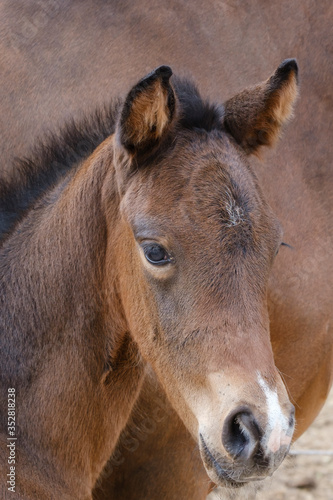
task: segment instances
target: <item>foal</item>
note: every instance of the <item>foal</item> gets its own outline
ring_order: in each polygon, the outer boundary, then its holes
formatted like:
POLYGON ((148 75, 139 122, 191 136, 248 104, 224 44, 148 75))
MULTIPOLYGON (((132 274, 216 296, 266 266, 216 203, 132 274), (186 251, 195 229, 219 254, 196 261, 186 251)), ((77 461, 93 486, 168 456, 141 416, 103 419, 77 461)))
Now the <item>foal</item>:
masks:
MULTIPOLYGON (((270 474, 280 464, 288 450, 294 427, 294 411, 274 363, 270 341, 266 297, 267 277, 281 242, 281 229, 260 190, 245 156, 275 142, 282 124, 289 118, 297 92, 297 66, 295 60, 286 60, 268 80, 233 97, 222 106, 206 104, 192 84, 177 79, 172 85, 170 67, 161 66, 134 86, 125 99, 91 122, 67 130, 62 141, 41 149, 37 160, 23 162, 15 177, 1 187, 1 350, 1 461, 3 478, 8 472, 6 391, 16 389, 16 428, 15 494, 19 499, 90 499, 93 485, 116 444, 139 393, 147 361, 151 364, 175 409, 197 442, 208 474, 215 483, 235 487, 270 474)), ((7 486, 3 486, 2 498, 11 498, 7 486)))

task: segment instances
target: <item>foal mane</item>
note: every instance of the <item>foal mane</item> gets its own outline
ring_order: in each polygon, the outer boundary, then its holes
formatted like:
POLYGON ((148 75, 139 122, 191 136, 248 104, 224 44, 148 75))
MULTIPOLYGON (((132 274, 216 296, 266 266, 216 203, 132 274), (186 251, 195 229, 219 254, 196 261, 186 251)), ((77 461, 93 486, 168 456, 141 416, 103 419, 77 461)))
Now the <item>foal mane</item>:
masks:
POLYGON ((16 224, 23 218, 26 213, 42 195, 55 185, 71 171, 75 171, 80 162, 86 158, 110 135, 114 132, 116 119, 120 105, 119 101, 114 101, 88 116, 85 116, 79 120, 70 120, 58 133, 49 133, 35 145, 29 157, 22 158, 14 160, 9 178, 0 178, 0 240, 10 233, 16 224))
MULTIPOLYGON (((74 172, 81 162, 86 158, 109 136, 115 131, 115 126, 122 102, 121 100, 114 100, 89 116, 85 116, 79 120, 71 120, 57 133, 49 133, 35 145, 29 157, 14 160, 11 170, 11 174, 8 178, 0 177, 0 243, 14 228, 41 196, 58 183, 70 172, 74 172)), ((173 77, 173 83, 179 103, 179 110, 178 119, 181 126, 187 129, 201 128, 207 131, 221 127, 221 120, 222 112, 219 106, 209 104, 208 101, 203 100, 195 84, 190 80, 182 78, 173 77)))

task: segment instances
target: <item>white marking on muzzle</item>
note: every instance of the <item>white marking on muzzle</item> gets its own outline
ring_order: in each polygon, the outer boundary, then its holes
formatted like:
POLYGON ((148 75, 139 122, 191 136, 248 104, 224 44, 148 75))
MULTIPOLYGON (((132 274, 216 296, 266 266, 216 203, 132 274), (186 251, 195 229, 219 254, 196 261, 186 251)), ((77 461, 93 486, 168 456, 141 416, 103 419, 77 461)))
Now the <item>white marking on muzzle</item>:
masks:
POLYGON ((270 452, 275 453, 283 446, 288 446, 291 441, 291 437, 286 434, 289 428, 289 420, 283 413, 279 402, 277 390, 271 390, 258 371, 257 374, 259 383, 265 395, 267 403, 268 427, 268 432, 265 434, 268 436, 267 447, 270 452))

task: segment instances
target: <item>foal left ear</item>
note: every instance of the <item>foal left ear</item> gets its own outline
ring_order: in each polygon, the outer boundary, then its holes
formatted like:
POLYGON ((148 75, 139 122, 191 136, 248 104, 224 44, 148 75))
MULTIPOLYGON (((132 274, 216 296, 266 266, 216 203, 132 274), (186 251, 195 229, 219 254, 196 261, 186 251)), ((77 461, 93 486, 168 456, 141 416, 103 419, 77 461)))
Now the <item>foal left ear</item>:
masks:
POLYGON ((229 132, 242 147, 247 154, 257 153, 261 146, 272 146, 278 138, 282 125, 292 116, 293 106, 298 94, 298 66, 295 59, 289 59, 282 62, 273 75, 266 81, 253 88, 247 89, 228 100, 225 104, 224 125, 227 132, 229 132))
POLYGON ((131 153, 145 152, 146 150, 156 146, 168 128, 173 119, 175 108, 175 97, 174 92, 169 80, 172 75, 172 71, 170 67, 166 66, 160 66, 140 81, 132 89, 125 100, 118 125, 118 138, 122 146, 131 153))

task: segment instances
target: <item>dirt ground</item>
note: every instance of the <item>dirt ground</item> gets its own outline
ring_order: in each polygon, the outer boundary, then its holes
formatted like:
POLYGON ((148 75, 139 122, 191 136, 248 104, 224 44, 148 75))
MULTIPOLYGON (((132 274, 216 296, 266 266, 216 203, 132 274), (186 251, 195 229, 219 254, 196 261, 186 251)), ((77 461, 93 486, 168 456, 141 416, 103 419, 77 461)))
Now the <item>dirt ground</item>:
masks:
MULTIPOLYGON (((250 492, 237 493, 228 497, 234 500, 285 500, 333 500, 333 456, 318 456, 299 455, 288 457, 276 473, 270 478, 264 481, 262 489, 255 495, 250 492)), ((333 451, 333 389, 323 409, 313 424, 306 432, 292 447, 293 450, 326 450, 333 451)), ((216 493, 209 496, 209 500, 223 500, 228 498, 225 493, 221 494, 216 493)))

